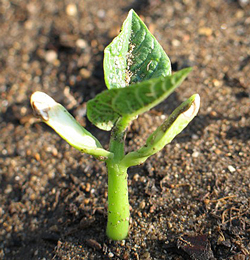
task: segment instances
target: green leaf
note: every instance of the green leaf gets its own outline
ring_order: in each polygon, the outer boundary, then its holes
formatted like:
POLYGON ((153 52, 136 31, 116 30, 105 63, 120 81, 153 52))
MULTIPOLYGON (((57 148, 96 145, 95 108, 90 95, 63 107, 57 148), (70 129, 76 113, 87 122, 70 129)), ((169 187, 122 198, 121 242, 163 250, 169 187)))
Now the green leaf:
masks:
POLYGON ((104 52, 104 71, 105 81, 108 89, 119 88, 123 88, 131 84, 163 76, 171 75, 171 64, 169 59, 162 47, 155 38, 149 31, 146 26, 139 17, 133 10, 130 10, 129 14, 124 22, 120 33, 106 48, 104 52))
POLYGON ((117 112, 114 111, 112 104, 113 98, 114 100, 115 95, 117 95, 116 89, 112 89, 114 90, 108 90, 104 91, 96 96, 94 99, 88 101, 87 104, 87 116, 90 121, 96 126, 101 129, 106 131, 110 131, 120 116, 117 112))
POLYGON ((152 79, 135 84, 134 84, 127 88, 113 89, 107 90, 99 94, 87 103, 87 116, 90 121, 99 128, 107 131, 111 130, 118 118, 123 117, 126 122, 133 120, 136 116, 145 112, 157 105, 165 99, 178 87, 191 71, 191 68, 186 68, 170 76, 163 77, 152 79))
POLYGON ((104 160, 108 158, 113 157, 113 154, 103 149, 101 145, 97 139, 89 132, 78 123, 74 118, 62 105, 58 103, 48 95, 42 92, 37 91, 31 95, 31 104, 34 111, 37 116, 41 118, 43 122, 50 126, 52 128, 65 140, 72 146, 80 151, 94 156, 101 160, 104 160))
POLYGON ((163 148, 167 144, 173 140, 175 136, 179 134, 193 119, 197 115, 200 105, 200 96, 197 94, 195 94, 185 101, 177 108, 174 111, 162 125, 156 129, 156 131, 151 135, 149 137, 146 142, 146 149, 150 149, 156 152, 155 150, 159 150, 163 148), (158 149, 152 149, 156 147, 158 149))
POLYGON ((193 119, 197 115, 200 105, 200 98, 198 94, 195 94, 188 99, 184 102, 176 109, 174 111, 163 124, 156 129, 149 137, 146 142, 146 144, 136 151, 127 154, 120 163, 126 167, 134 166, 142 163, 150 156, 156 153, 173 140, 193 119))

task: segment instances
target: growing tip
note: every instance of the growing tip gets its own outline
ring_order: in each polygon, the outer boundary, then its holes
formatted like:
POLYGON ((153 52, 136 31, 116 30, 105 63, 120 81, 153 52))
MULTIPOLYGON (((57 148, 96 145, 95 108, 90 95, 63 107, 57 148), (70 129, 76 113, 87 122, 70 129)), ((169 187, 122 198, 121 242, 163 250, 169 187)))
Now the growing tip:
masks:
POLYGON ((31 96, 30 102, 33 109, 36 115, 37 116, 41 118, 42 120, 47 121, 49 120, 49 111, 52 107, 56 105, 56 103, 53 98, 42 92, 38 91, 36 92, 34 92, 31 96))

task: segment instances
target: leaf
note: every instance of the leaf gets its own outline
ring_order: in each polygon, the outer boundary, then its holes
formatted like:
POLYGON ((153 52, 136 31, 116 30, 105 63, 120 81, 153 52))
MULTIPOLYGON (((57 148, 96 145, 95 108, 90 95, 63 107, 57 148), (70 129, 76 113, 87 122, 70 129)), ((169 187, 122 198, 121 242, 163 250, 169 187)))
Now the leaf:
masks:
POLYGON ((139 17, 132 9, 129 13, 123 24, 120 34, 108 45, 104 51, 104 75, 106 84, 108 89, 119 88, 123 88, 131 84, 163 76, 171 75, 171 64, 169 59, 162 47, 155 38, 149 31, 146 26, 139 17))
POLYGON ((120 116, 117 112, 114 111, 112 104, 113 99, 117 94, 116 89, 111 89, 113 90, 108 90, 104 91, 96 96, 95 98, 87 102, 87 116, 89 120, 90 121, 96 126, 100 129, 107 131, 110 131, 114 125, 117 120, 120 116))
POLYGON ((145 145, 136 151, 128 153, 122 160, 122 164, 127 167, 134 166, 142 163, 150 156, 156 153, 162 149, 166 145, 172 141, 175 137, 177 135, 190 123, 197 114, 200 106, 200 98, 198 94, 195 94, 188 99, 184 102, 177 108, 174 111, 163 124, 156 129, 148 138, 145 145))
POLYGON ((41 118, 43 122, 44 122, 52 128, 65 140, 72 146, 80 151, 94 156, 101 160, 104 160, 113 155, 113 154, 103 149, 101 145, 97 139, 89 132, 78 123, 74 118, 62 105, 58 103, 48 95, 42 92, 37 91, 31 95, 31 104, 33 109, 37 116, 41 118))
POLYGON ((174 111, 164 123, 154 131, 154 133, 150 135, 146 142, 146 149, 150 148, 148 147, 154 148, 158 147, 157 149, 153 149, 154 151, 160 149, 161 149, 167 144, 173 140, 175 136, 179 134, 193 119, 197 114, 200 106, 200 97, 198 94, 194 94, 177 108, 174 111))
POLYGON ((107 131, 111 130, 118 118, 123 117, 127 119, 126 121, 132 120, 136 116, 145 112, 157 105, 169 96, 181 83, 187 76, 190 72, 192 68, 186 68, 170 76, 156 78, 134 84, 127 88, 113 89, 107 90, 99 94, 87 103, 87 116, 90 121, 99 128, 107 131))

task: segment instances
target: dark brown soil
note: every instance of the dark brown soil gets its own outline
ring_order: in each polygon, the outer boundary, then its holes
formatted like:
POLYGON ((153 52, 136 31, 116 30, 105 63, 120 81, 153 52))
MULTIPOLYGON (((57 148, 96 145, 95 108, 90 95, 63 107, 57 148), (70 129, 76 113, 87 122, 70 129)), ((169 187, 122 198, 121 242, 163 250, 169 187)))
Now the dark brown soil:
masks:
POLYGON ((0 5, 0 78, 1 107, 0 166, 0 259, 174 259, 250 259, 250 62, 250 1, 216 0, 168 0, 127 0, 94 0, 51 1, 28 0, 1 0, 0 5), (48 127, 34 119, 29 102, 30 94, 37 90, 44 91, 60 102, 107 147, 109 135, 92 126, 86 119, 86 102, 105 89, 102 67, 103 49, 119 31, 122 22, 131 8, 135 9, 165 49, 172 61, 174 71, 189 66, 194 66, 193 72, 181 87, 166 101, 134 122, 127 137, 127 151, 135 150, 165 117, 182 101, 194 93, 200 93, 202 105, 199 114, 186 130, 168 146, 141 166, 131 168, 129 172, 129 189, 132 220, 130 234, 127 240, 119 242, 109 241, 105 235, 107 196, 107 176, 104 163, 98 161, 73 149, 48 127))

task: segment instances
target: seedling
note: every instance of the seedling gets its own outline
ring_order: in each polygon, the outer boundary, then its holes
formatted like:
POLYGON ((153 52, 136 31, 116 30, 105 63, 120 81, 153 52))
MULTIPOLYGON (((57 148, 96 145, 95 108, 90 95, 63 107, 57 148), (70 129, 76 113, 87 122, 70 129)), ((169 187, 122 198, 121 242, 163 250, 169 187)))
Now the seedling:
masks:
POLYGON ((92 155, 100 160, 105 161, 108 171, 108 220, 106 233, 108 237, 114 240, 121 240, 127 237, 129 229, 129 208, 127 178, 127 171, 129 167, 141 164, 149 157, 160 150, 185 128, 196 115, 199 109, 200 99, 198 93, 192 96, 178 107, 148 138, 145 143, 137 150, 124 154, 124 142, 128 126, 139 115, 147 111, 166 99, 183 81, 190 72, 192 68, 187 68, 172 74, 170 60, 160 45, 135 12, 131 10, 123 24, 121 32, 104 51, 104 70, 105 82, 108 89, 99 94, 93 99, 87 102, 87 116, 90 122, 102 130, 111 131, 109 150, 104 149, 98 140, 72 117, 64 107, 43 92, 35 92, 31 97, 31 104, 35 112, 44 122, 50 126, 64 139, 71 145, 82 152, 92 155))

